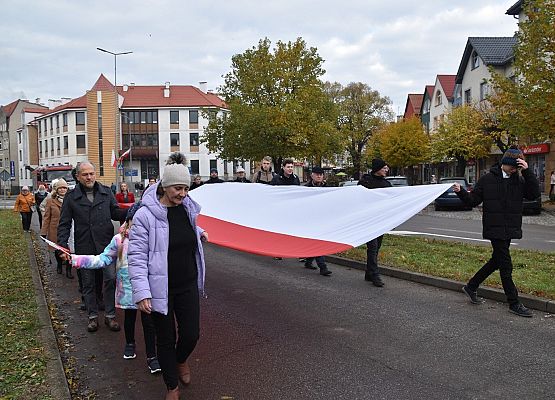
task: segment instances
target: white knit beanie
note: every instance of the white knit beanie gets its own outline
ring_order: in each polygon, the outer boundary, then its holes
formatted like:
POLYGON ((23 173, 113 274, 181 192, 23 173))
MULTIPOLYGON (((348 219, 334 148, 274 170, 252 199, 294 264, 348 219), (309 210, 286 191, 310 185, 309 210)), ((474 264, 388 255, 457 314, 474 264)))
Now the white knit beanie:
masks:
POLYGON ((168 159, 162 175, 161 184, 164 188, 175 185, 185 185, 190 186, 191 182, 191 178, 189 170, 183 163, 185 160, 184 154, 176 152, 171 154, 168 159))

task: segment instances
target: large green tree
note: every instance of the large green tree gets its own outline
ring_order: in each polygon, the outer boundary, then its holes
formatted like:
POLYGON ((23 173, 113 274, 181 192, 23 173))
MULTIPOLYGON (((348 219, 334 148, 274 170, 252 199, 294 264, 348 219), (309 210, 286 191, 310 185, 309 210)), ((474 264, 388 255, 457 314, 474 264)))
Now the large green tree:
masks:
POLYGON ((323 157, 331 156, 340 144, 340 136, 335 128, 336 108, 324 91, 320 78, 325 72, 322 66, 323 60, 318 54, 316 48, 308 47, 300 37, 294 42, 285 42, 278 41, 272 50, 270 39, 259 40, 258 45, 232 57, 231 71, 224 76, 225 82, 219 90, 227 105, 229 111, 211 120, 202 139, 209 149, 225 159, 251 159, 258 160, 267 155, 271 155, 276 163, 284 157, 293 157, 311 160, 318 165, 323 157))
POLYGON ((388 97, 382 96, 365 83, 354 82, 344 86, 336 82, 332 83, 326 82, 326 90, 328 96, 339 108, 339 117, 337 121, 337 127, 344 141, 344 150, 349 154, 355 173, 363 172, 364 163, 364 150, 372 136, 376 134, 383 125, 392 119, 394 115, 390 107, 391 103, 388 97))
POLYGON ((542 140, 555 137, 555 2, 551 0, 528 0, 524 2, 525 12, 528 18, 519 22, 520 31, 517 35, 518 43, 515 50, 514 71, 514 77, 508 79, 498 74, 494 74, 492 79, 495 94, 491 99, 493 106, 498 109, 497 116, 500 125, 512 136, 518 137, 520 143, 536 140, 542 140))
POLYGON ((457 159, 457 174, 464 177, 466 161, 473 158, 479 158, 487 156, 491 148, 492 142, 491 138, 487 135, 485 135, 483 129, 484 123, 480 112, 472 106, 459 106, 451 111, 448 115, 446 120, 441 123, 437 131, 431 135, 431 145, 432 159, 437 162, 452 158, 457 159))
POLYGON ((414 177, 412 166, 429 161, 430 153, 430 141, 422 126, 421 121, 417 118, 413 117, 399 122, 388 124, 380 131, 379 136, 380 153, 382 157, 390 166, 403 168, 410 167, 408 176, 414 177))

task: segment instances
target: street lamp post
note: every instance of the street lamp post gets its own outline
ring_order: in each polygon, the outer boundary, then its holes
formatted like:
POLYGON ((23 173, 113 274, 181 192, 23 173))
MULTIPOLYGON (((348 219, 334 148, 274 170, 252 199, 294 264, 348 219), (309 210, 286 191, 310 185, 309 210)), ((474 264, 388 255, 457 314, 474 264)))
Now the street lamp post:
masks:
MULTIPOLYGON (((118 125, 119 105, 119 98, 117 90, 117 56, 129 54, 133 53, 132 51, 124 52, 120 52, 116 53, 102 48, 97 47, 97 50, 110 54, 114 56, 114 81, 115 103, 115 147, 116 159, 118 158, 119 150, 119 132, 118 125)), ((119 185, 119 174, 118 165, 116 165, 116 186, 119 185)))

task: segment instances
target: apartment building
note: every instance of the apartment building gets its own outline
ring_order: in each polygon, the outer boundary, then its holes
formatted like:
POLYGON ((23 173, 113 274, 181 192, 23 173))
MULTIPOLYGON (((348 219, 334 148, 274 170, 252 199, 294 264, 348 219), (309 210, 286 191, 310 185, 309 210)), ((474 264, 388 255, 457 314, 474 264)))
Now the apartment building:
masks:
POLYGON ((187 158, 191 172, 207 178, 211 168, 216 168, 224 179, 230 178, 239 164, 219 159, 199 141, 210 117, 218 113, 227 112, 224 102, 216 95, 207 91, 204 83, 199 88, 188 85, 172 85, 168 82, 163 85, 145 86, 126 84, 116 87, 102 74, 98 79, 86 94, 57 107, 48 113, 37 118, 39 165, 75 164, 80 161, 91 160, 97 167, 97 180, 108 185, 116 181, 116 169, 112 164, 112 152, 117 148, 118 155, 131 148, 130 153, 119 166, 119 181, 124 180, 131 183, 143 182, 151 177, 160 178, 167 156, 174 151, 182 151, 187 158))

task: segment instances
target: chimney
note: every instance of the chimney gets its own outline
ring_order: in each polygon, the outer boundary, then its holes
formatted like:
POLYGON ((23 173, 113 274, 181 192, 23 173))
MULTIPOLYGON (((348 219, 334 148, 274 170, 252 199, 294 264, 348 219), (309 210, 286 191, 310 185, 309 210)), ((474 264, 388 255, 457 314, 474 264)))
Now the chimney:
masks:
POLYGON ((169 98, 170 96, 170 82, 165 82, 164 95, 165 98, 169 98))
POLYGON ((62 101, 57 99, 48 99, 48 107, 49 109, 53 109, 58 106, 62 104, 62 101))
POLYGON ((126 92, 128 91, 129 87, 127 84, 124 84, 123 87, 123 91, 126 92))
POLYGON ((40 105, 40 98, 36 98, 35 101, 36 104, 40 105))
POLYGON ((130 82, 129 86, 132 88, 136 85, 135 84, 134 82, 130 82))
POLYGON ((68 97, 62 97, 61 99, 61 103, 64 104, 65 104, 71 101, 72 99, 68 97))
POLYGON ((200 81, 199 84, 199 88, 202 92, 207 93, 207 82, 205 81, 200 81))

